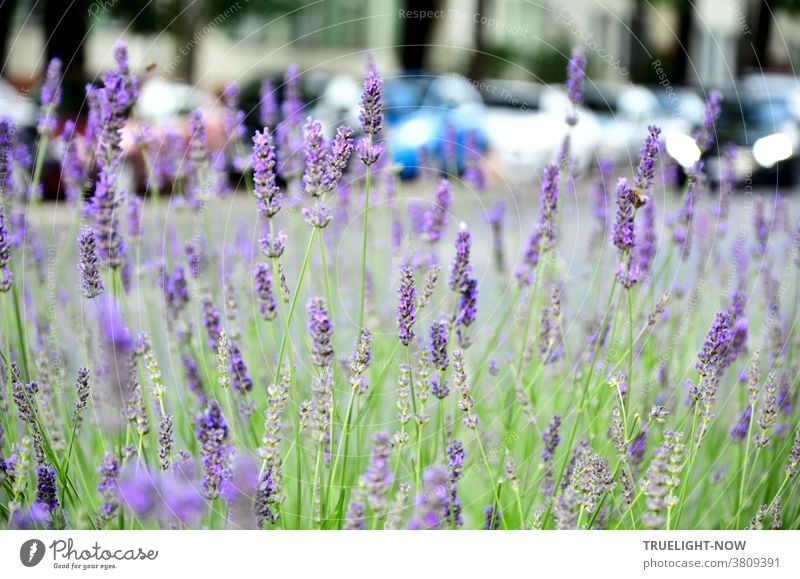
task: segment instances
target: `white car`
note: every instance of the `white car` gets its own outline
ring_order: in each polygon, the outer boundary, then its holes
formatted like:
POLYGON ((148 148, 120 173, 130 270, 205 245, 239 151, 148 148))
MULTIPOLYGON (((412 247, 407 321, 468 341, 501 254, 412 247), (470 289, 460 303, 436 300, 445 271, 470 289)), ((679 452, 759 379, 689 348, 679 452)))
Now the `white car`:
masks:
POLYGON ((640 151, 647 135, 649 125, 655 125, 661 128, 661 138, 665 141, 668 153, 683 167, 689 167, 700 158, 700 151, 691 136, 693 125, 691 120, 682 116, 679 111, 667 109, 651 89, 636 85, 618 85, 598 83, 587 85, 583 103, 595 113, 602 127, 603 137, 598 149, 598 154, 613 159, 617 164, 635 166, 638 162, 640 151))
MULTIPOLYGON (((525 81, 500 80, 490 79, 478 84, 487 107, 485 127, 497 172, 506 179, 517 182, 533 180, 546 164, 556 161, 565 137, 570 130, 565 120, 568 113, 572 112, 572 105, 561 87, 525 81)), ((601 129, 593 113, 582 107, 577 110, 578 124, 571 129, 570 150, 575 170, 582 173, 593 165, 596 149, 601 137, 601 129)))

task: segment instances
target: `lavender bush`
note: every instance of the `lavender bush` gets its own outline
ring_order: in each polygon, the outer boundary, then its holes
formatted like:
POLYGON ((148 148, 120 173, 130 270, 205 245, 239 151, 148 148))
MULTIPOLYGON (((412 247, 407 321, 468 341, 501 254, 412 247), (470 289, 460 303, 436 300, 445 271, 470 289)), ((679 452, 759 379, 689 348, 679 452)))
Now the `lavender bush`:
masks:
MULTIPOLYGON (((501 201, 479 220, 458 179, 423 180, 427 201, 421 206, 404 194, 393 168, 383 120, 382 79, 371 61, 364 80, 360 127, 339 127, 329 140, 315 119, 303 119, 296 67, 289 67, 280 111, 270 82, 262 86, 261 120, 270 127, 246 136, 235 85, 224 92, 227 145, 220 151, 209 149, 202 110, 191 114, 192 139, 185 151, 173 134, 154 144, 143 127, 139 143, 148 173, 148 203, 122 188, 122 130, 136 115, 138 83, 122 43, 100 87, 87 87, 88 128, 81 136, 71 123, 56 131, 62 66, 54 60, 46 71, 38 155, 30 160, 8 119, 0 118, 0 523, 7 528, 131 529, 148 528, 374 529, 636 529, 800 527, 797 337, 800 233, 785 216, 787 205, 757 203, 752 227, 728 232, 728 205, 737 185, 728 170, 716 198, 700 163, 690 169, 680 208, 670 215, 659 127, 643 133, 640 161, 630 175, 602 160, 590 190, 597 227, 581 265, 576 266, 570 188, 581 184, 570 163, 568 136, 558 158, 542 172, 540 191, 523 191, 539 208, 516 237, 501 201), (62 224, 50 228, 37 201, 43 154, 55 139, 64 143, 62 224), (233 206, 245 208, 234 228, 223 222, 233 206), (242 183, 230 183, 230 166, 244 173, 242 183), (232 186, 247 194, 231 200, 232 186)), ((576 50, 568 62, 566 124, 575 127, 584 89, 586 59, 576 50)), ((713 93, 699 138, 704 149, 713 144, 715 119, 724 103, 713 93)), ((486 182, 474 151, 468 180, 486 182)))

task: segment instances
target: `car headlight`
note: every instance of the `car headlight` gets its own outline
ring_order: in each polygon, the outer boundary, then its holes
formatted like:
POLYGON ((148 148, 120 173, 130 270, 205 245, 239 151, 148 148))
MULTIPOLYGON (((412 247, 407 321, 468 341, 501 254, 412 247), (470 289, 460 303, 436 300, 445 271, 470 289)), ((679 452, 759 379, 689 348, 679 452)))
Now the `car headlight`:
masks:
POLYGON ((396 133, 397 141, 403 146, 417 149, 428 142, 432 136, 432 129, 430 124, 421 119, 412 119, 401 126, 396 133))
POLYGON ((793 148, 791 140, 789 136, 783 133, 776 133, 759 139, 754 143, 753 150, 753 157, 759 165, 765 168, 770 168, 780 161, 790 158, 793 153, 793 148))
POLYGON ((694 165, 701 157, 701 151, 694 138, 688 135, 680 133, 673 133, 666 138, 666 149, 669 155, 677 161, 683 168, 688 168, 694 165))

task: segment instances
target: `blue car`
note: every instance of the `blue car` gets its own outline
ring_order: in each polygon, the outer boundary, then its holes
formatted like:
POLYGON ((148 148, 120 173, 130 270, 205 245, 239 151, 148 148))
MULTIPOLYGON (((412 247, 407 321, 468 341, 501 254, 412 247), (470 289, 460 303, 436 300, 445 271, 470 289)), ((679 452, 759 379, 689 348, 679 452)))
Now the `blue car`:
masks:
POLYGON ((432 75, 417 73, 389 79, 385 82, 384 97, 386 103, 385 116, 388 127, 388 143, 394 162, 401 166, 400 174, 401 178, 412 178, 418 174, 421 164, 451 174, 460 174, 466 166, 466 143, 482 152, 486 149, 487 139, 483 126, 485 108, 479 92, 470 80, 457 75, 432 75))

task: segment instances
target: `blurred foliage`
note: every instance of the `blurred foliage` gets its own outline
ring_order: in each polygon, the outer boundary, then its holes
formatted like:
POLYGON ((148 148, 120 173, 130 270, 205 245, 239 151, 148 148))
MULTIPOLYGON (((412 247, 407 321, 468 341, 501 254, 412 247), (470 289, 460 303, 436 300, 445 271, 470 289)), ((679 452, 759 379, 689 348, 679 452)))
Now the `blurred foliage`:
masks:
MULTIPOLYGON (((90 11, 90 16, 97 18, 110 17, 124 20, 130 23, 131 29, 137 32, 146 33, 164 30, 172 31, 181 18, 191 12, 193 17, 208 18, 235 9, 239 15, 256 15, 260 18, 286 13, 297 8, 297 2, 289 0, 161 0, 148 2, 144 5, 132 2, 107 2, 108 9, 94 12, 90 11)), ((227 19, 220 23, 220 29, 231 31, 238 19, 227 19)))
MULTIPOLYGON (((486 73, 488 78, 507 76, 519 78, 522 70, 529 71, 526 80, 536 81, 546 83, 560 83, 564 81, 567 62, 571 47, 565 44, 535 51, 526 55, 520 55, 518 47, 510 44, 493 44, 488 51, 493 57, 488 59, 486 73), (512 61, 514 65, 509 64, 512 61)), ((592 65, 590 61, 589 66, 590 73, 592 65)))

